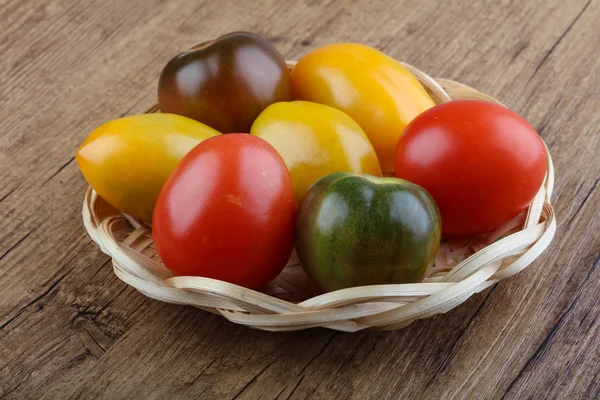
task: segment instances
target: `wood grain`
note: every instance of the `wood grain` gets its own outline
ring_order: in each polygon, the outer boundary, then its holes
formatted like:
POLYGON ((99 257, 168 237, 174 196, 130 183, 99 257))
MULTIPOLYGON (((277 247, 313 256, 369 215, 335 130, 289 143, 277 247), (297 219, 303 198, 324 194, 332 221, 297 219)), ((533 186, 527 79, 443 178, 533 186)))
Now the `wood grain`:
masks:
POLYGON ((599 303, 600 277, 600 133, 600 62, 600 0, 465 1, 267 1, 260 2, 160 0, 141 1, 0 0, 0 122, 0 392, 0 398, 176 398, 281 399, 322 398, 600 398, 599 303), (254 331, 194 309, 164 304, 146 298, 114 278, 107 258, 86 238, 79 215, 86 185, 72 157, 77 146, 96 125, 121 115, 139 112, 155 101, 156 79, 164 63, 180 50, 231 30, 252 30, 270 39, 289 60, 328 42, 354 41, 372 45, 435 76, 461 81, 495 97, 526 117, 538 130, 553 153, 557 174, 554 202, 559 224, 554 244, 533 266, 446 314, 418 322, 399 332, 346 334, 320 330, 278 334, 254 331))

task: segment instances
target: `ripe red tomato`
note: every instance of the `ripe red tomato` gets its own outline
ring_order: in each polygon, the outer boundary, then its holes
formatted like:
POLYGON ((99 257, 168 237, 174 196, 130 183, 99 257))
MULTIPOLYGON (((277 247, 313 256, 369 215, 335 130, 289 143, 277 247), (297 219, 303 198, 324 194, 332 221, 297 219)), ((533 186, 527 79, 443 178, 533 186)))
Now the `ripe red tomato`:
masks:
POLYGON ((534 128, 523 118, 511 110, 495 104, 473 100, 460 100, 439 105, 422 113, 407 126, 397 145, 395 157, 396 176, 410 181, 425 188, 437 202, 442 218, 442 231, 447 234, 464 235, 480 234, 498 228, 517 215, 527 207, 541 186, 547 170, 547 159, 546 148, 534 128))
POLYGON ((290 176, 283 160, 273 147, 262 139, 248 134, 230 134, 212 138, 195 147, 185 156, 164 185, 157 202, 153 217, 153 236, 157 251, 166 266, 176 275, 202 276, 222 280, 250 288, 259 288, 277 276, 286 264, 293 248, 295 211, 294 193, 290 176))

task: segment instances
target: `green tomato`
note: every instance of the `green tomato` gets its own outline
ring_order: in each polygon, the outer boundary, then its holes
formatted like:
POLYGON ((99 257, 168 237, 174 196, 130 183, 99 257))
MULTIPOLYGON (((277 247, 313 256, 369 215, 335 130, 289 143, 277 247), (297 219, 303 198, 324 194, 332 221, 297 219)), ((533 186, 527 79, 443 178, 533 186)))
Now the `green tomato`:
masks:
POLYGON ((358 174, 342 172, 329 175, 319 180, 309 189, 298 210, 296 228, 296 249, 301 262, 308 275, 324 290, 329 291, 364 285, 419 282, 424 279, 436 256, 441 238, 441 221, 438 209, 433 199, 423 188, 404 180, 395 178, 381 178, 358 174))

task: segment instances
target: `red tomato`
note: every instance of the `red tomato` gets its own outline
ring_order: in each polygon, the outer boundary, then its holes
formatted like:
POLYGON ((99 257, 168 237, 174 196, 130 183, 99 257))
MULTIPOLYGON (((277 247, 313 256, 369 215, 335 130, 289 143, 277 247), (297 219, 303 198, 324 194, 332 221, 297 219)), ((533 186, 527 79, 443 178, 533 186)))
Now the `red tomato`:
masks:
POLYGON ((164 185, 157 202, 153 217, 153 236, 157 251, 166 266, 176 275, 202 276, 222 280, 250 288, 259 288, 277 276, 286 264, 293 248, 295 211, 294 193, 290 176, 283 160, 272 146, 260 138, 246 134, 230 134, 208 139, 195 147, 185 156, 164 185))
POLYGON ((523 118, 511 110, 495 104, 473 100, 460 100, 439 105, 422 113, 407 126, 397 145, 395 157, 396 176, 410 181, 425 188, 437 202, 442 216, 442 231, 447 234, 464 235, 480 234, 498 228, 517 215, 527 207, 541 186, 547 170, 547 159, 546 148, 534 128, 523 118))

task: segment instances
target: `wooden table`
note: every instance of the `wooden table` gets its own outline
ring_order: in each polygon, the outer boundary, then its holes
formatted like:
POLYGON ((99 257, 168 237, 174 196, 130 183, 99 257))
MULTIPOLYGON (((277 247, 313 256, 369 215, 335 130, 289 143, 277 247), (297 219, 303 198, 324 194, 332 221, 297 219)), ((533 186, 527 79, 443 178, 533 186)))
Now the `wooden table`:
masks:
POLYGON ((600 397, 600 191, 600 0, 374 1, 160 1, 0 0, 0 167, 0 398, 128 398, 277 399, 326 398, 596 398, 600 397), (157 77, 167 60, 182 49, 233 30, 252 30, 270 39, 289 60, 325 43, 350 40, 371 45, 436 76, 458 80, 499 99, 531 121, 550 148, 558 172, 554 200, 559 225, 552 247, 526 271, 476 296, 449 313, 418 322, 398 332, 344 334, 322 329, 280 334, 253 331, 196 309, 151 301, 117 279, 106 256, 87 238, 79 216, 86 185, 73 159, 76 147, 93 128, 107 120, 141 111, 155 101, 157 77))

